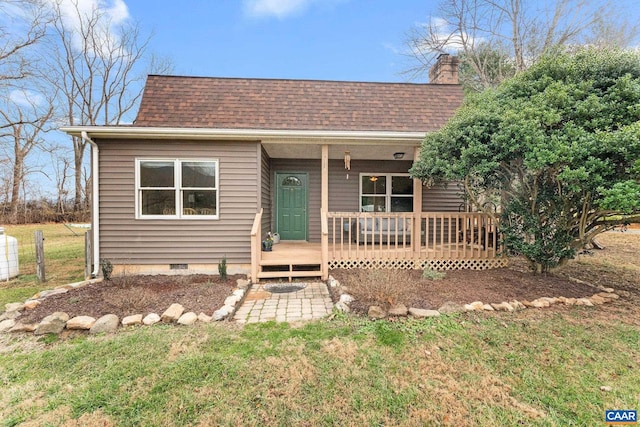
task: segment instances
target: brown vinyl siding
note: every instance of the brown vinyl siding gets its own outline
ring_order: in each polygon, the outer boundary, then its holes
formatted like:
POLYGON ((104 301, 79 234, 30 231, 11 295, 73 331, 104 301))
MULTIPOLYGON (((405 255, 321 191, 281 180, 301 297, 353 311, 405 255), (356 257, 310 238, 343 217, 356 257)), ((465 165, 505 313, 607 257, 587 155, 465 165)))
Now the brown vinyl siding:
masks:
POLYGON ((99 179, 100 223, 100 257, 109 259, 115 264, 217 264, 224 255, 229 263, 250 263, 250 231, 259 203, 258 184, 259 160, 257 143, 219 142, 191 142, 124 140, 98 141, 100 149, 99 179), (135 158, 203 159, 210 158, 219 160, 219 220, 135 219, 135 158))
MULTIPOLYGON (((346 171, 342 160, 329 160, 329 211, 338 212, 359 212, 359 181, 360 173, 406 173, 412 165, 412 161, 373 161, 351 160, 351 170, 346 171)), ((309 242, 320 242, 320 225, 321 175, 319 159, 306 159, 302 160, 290 159, 272 159, 271 170, 272 201, 275 207, 275 185, 274 176, 275 172, 305 172, 309 174, 309 209, 308 213, 309 231, 309 242)), ((423 211, 446 211, 457 212, 459 206, 462 201, 458 193, 457 185, 451 184, 447 186, 440 185, 429 188, 423 188, 423 211)))

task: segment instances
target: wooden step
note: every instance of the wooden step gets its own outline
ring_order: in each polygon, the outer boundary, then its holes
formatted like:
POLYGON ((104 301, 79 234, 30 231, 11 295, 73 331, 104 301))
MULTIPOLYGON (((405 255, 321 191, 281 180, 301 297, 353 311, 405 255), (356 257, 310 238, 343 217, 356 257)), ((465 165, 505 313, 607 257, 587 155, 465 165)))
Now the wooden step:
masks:
POLYGON ((316 259, 310 260, 304 260, 286 261, 274 259, 267 260, 263 259, 259 262, 261 266, 284 266, 288 267, 300 265, 319 266, 321 265, 321 262, 316 259))
POLYGON ((322 273, 321 271, 278 271, 264 272, 262 271, 258 273, 258 279, 269 278, 289 278, 290 282, 292 277, 321 277, 322 273))

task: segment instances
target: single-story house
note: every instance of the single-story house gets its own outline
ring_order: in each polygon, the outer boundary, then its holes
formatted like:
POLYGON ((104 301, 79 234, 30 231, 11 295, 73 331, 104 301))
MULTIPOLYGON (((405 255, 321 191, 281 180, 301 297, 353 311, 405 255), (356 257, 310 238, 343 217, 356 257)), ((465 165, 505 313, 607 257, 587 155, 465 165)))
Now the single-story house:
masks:
POLYGON ((216 273, 220 260, 226 259, 229 273, 245 272, 255 279, 275 277, 327 276, 329 268, 486 268, 503 262, 496 252, 495 229, 490 217, 466 210, 457 184, 427 187, 407 174, 426 133, 440 129, 462 103, 463 91, 457 80, 457 58, 443 55, 431 71, 429 84, 167 76, 149 75, 136 119, 132 125, 67 127, 62 130, 91 142, 93 177, 93 259, 97 275, 99 259, 110 259, 117 271, 131 273, 216 273), (261 249, 269 234, 280 240, 270 252, 261 249))

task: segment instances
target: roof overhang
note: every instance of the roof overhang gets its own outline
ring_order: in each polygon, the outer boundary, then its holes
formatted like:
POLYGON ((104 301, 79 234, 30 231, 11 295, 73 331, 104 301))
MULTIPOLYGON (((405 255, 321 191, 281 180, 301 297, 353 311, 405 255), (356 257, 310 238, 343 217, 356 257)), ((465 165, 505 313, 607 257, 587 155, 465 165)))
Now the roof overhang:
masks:
POLYGON ((316 144, 320 143, 329 144, 341 144, 345 143, 369 145, 402 144, 419 146, 427 132, 362 131, 297 130, 241 129, 197 128, 178 128, 123 126, 69 126, 60 128, 63 132, 80 137, 84 131, 89 137, 97 139, 149 139, 196 140, 259 141, 273 143, 316 144))

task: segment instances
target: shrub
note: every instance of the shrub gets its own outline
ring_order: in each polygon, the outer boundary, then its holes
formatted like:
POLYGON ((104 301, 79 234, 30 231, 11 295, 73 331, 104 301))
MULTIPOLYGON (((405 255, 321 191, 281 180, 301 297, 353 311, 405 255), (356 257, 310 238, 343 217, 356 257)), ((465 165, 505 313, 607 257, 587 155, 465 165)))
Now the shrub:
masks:
POLYGON ((106 259, 100 259, 100 264, 104 279, 106 280, 110 280, 112 272, 113 272, 113 265, 110 260, 106 259))
POLYGON ((425 268, 422 276, 424 279, 433 280, 441 280, 445 278, 446 274, 445 272, 441 272, 436 270, 428 269, 430 268, 425 268))
POLYGON ((218 271, 221 279, 226 280, 227 278, 227 265, 226 256, 224 256, 220 261, 218 265, 218 271))

